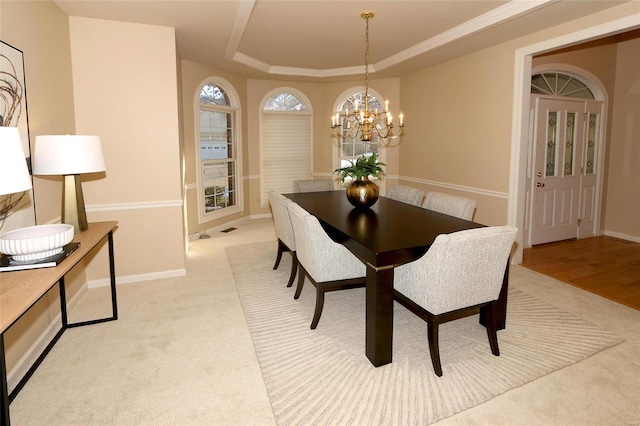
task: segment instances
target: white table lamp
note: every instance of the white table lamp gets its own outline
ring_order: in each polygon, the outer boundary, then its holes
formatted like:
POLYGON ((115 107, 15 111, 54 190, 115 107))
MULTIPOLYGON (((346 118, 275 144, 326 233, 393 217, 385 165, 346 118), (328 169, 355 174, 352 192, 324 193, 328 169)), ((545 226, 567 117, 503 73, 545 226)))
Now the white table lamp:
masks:
POLYGON ((33 170, 34 175, 63 175, 62 223, 73 225, 76 233, 86 231, 88 226, 80 178, 80 174, 100 172, 105 171, 105 165, 99 136, 79 135, 44 135, 36 137, 33 170))
MULTIPOLYGON (((51 256, 60 252, 63 248, 73 237, 73 228, 67 225, 51 224, 15 229, 0 235, 0 252, 11 257, 14 261, 27 263, 51 256)), ((32 188, 32 182, 27 166, 20 136, 19 129, 14 127, 0 127, 0 195, 7 195, 22 192, 32 188)))
POLYGON ((6 195, 21 192, 28 190, 32 187, 31 177, 28 170, 22 145, 19 129, 15 127, 0 127, 0 195, 6 195))

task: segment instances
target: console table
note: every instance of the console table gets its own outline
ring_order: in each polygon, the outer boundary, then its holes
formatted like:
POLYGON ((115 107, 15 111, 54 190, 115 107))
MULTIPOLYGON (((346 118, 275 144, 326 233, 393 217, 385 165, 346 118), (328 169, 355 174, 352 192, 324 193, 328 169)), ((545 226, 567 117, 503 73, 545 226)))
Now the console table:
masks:
POLYGON ((117 309, 116 286, 113 247, 113 232, 117 227, 117 221, 90 223, 87 231, 75 235, 73 242, 79 242, 80 246, 56 267, 43 268, 0 273, 0 422, 2 426, 10 425, 9 405, 50 351, 66 329, 76 327, 117 320, 117 309), (4 341, 4 333, 47 292, 58 283, 60 295, 61 328, 33 365, 10 394, 8 391, 4 341), (64 276, 106 237, 108 240, 112 317, 68 324, 64 276))

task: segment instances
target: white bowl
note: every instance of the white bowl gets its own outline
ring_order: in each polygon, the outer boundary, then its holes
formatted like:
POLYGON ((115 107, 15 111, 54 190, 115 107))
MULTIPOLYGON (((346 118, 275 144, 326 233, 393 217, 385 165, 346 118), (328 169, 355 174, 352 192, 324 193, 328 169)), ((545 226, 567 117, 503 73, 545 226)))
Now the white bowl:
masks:
POLYGON ((10 256, 15 260, 22 261, 29 261, 41 259, 54 255, 62 251, 63 247, 70 242, 71 242, 74 236, 74 229, 73 225, 63 224, 50 224, 27 227, 7 232, 0 236, 0 252, 10 256))

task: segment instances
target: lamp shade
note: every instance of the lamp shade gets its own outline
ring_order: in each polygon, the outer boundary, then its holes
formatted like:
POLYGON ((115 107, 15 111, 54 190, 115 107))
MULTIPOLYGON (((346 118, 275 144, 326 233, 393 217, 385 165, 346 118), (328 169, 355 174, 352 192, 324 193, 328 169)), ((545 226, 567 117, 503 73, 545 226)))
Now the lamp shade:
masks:
POLYGON ((39 175, 68 175, 99 172, 106 170, 99 136, 81 135, 42 135, 36 137, 34 155, 33 173, 39 175))
POLYGON ((15 127, 0 127, 0 195, 5 195, 25 191, 31 188, 32 184, 24 154, 19 129, 15 127))

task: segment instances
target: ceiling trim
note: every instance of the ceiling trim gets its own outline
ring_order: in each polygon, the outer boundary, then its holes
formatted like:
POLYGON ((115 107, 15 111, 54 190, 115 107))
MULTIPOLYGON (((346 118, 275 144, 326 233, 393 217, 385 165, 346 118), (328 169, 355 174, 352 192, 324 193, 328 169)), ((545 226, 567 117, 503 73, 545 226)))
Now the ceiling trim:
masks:
MULTIPOLYGON (((560 0, 513 0, 506 4, 433 37, 386 58, 374 64, 369 64, 369 72, 380 71, 423 54, 454 42, 468 36, 530 12, 560 0)), ((247 0, 241 2, 227 49, 226 58, 266 73, 276 75, 285 75, 303 77, 333 77, 360 74, 365 73, 365 65, 328 69, 322 69, 300 68, 272 65, 256 59, 237 50, 248 23, 256 0, 247 0)))
POLYGON ((489 28, 555 2, 560 0, 544 0, 516 1, 514 0, 506 4, 437 35, 378 62, 375 66, 379 71, 454 42, 458 40, 489 28))
POLYGON ((234 25, 231 34, 228 46, 227 47, 225 58, 229 60, 234 60, 239 45, 249 21, 252 12, 255 5, 256 0, 244 0, 240 2, 234 25))

